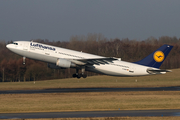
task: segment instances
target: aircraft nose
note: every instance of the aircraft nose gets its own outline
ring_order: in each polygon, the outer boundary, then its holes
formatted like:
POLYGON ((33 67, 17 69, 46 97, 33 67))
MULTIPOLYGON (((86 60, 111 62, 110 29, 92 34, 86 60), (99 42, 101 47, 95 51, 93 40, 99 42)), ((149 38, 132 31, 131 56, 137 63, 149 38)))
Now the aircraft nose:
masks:
POLYGON ((12 44, 8 44, 7 43, 6 48, 11 49, 12 48, 12 44))
POLYGON ((8 44, 7 43, 6 48, 8 48, 9 50, 10 45, 8 44))

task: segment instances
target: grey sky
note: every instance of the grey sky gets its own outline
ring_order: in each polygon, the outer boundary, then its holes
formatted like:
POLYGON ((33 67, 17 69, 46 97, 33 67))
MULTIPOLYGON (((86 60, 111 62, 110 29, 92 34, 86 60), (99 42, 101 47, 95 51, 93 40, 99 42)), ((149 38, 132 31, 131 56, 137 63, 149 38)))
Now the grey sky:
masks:
POLYGON ((0 0, 0 40, 4 40, 8 41, 13 40, 25 40, 36 39, 40 38, 43 39, 47 39, 57 41, 65 41, 69 40, 71 36, 78 35, 85 35, 85 36, 89 33, 99 33, 103 34, 107 38, 126 38, 140 40, 146 39, 152 36, 158 38, 162 36, 168 36, 172 37, 175 36, 180 38, 180 0, 0 0))

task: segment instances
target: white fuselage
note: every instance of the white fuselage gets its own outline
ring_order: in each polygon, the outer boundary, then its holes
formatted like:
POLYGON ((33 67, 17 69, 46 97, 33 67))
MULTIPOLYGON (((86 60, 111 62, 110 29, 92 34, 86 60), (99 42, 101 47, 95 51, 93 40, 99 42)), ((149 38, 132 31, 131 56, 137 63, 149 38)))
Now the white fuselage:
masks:
MULTIPOLYGON (((53 46, 35 42, 21 41, 16 41, 17 44, 8 44, 7 47, 9 49, 15 53, 25 57, 50 63, 56 64, 58 58, 59 59, 60 58, 69 60, 88 59, 92 59, 105 58, 105 57, 81 52, 67 49, 53 46)), ((152 68, 146 66, 140 65, 133 63, 117 60, 116 60, 111 63, 107 64, 104 64, 88 66, 85 70, 103 74, 115 76, 136 76, 149 75, 149 73, 147 71, 147 69, 152 68)))

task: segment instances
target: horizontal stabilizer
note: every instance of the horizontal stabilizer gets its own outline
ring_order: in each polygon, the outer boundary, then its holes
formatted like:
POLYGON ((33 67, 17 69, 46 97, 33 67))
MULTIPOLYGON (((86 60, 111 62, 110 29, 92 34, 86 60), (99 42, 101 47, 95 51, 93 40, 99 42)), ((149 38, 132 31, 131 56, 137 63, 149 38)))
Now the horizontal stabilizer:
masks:
POLYGON ((171 70, 159 69, 147 69, 147 72, 151 74, 165 74, 167 72, 171 72, 171 70))

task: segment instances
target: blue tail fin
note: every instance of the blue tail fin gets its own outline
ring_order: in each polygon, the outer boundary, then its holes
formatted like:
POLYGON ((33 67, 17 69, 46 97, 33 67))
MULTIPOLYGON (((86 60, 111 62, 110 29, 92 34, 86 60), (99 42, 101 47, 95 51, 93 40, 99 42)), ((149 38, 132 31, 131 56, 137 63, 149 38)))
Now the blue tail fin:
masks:
POLYGON ((134 63, 138 64, 151 67, 158 68, 160 67, 163 62, 166 58, 169 53, 173 47, 174 46, 171 46, 166 44, 162 46, 148 56, 141 60, 137 62, 134 63))

